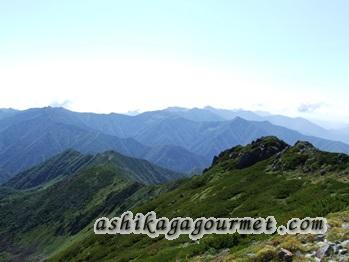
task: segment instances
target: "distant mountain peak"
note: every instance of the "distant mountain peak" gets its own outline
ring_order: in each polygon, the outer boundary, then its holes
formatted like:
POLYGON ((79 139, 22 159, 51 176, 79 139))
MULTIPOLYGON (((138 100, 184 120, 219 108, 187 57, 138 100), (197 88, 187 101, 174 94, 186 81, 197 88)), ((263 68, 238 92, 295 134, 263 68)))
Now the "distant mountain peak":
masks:
POLYGON ((47 107, 43 107, 42 109, 48 111, 69 111, 69 110, 63 107, 59 106, 55 107, 57 106, 45 106, 47 107))
POLYGON ((14 111, 19 111, 13 108, 9 107, 10 108, 0 108, 0 111, 6 112, 7 110, 7 112, 14 111))
POLYGON ((186 111, 190 110, 190 109, 182 107, 169 107, 164 110, 166 111, 175 112, 179 112, 186 111))
POLYGON ((241 121, 242 122, 249 122, 247 120, 239 116, 236 116, 233 120, 233 122, 237 122, 241 121))

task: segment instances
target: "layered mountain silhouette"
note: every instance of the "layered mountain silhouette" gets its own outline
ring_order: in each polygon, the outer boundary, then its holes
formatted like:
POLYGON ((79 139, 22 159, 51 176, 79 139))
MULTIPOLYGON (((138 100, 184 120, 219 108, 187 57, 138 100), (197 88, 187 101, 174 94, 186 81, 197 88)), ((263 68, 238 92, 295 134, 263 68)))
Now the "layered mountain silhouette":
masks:
POLYGON ((327 129, 304 118, 298 117, 293 118, 287 116, 271 114, 267 112, 257 112, 239 109, 235 110, 218 109, 208 106, 202 109, 198 108, 191 109, 176 107, 168 108, 162 111, 167 111, 187 119, 197 121, 224 121, 231 120, 238 117, 251 121, 267 121, 275 125, 282 126, 299 132, 303 134, 337 141, 341 141, 345 143, 349 143, 349 135, 348 129, 327 129))
MULTIPOLYGON (((26 111, 4 110, 0 111, 0 181, 4 182, 17 173, 42 162, 55 155, 69 149, 77 150, 82 153, 95 153, 113 150, 128 156, 145 159, 165 168, 171 169, 178 172, 190 172, 194 170, 202 170, 210 164, 213 156, 226 149, 239 144, 246 144, 261 136, 274 135, 292 144, 298 140, 308 140, 321 149, 334 152, 349 152, 349 145, 342 143, 312 136, 308 136, 294 130, 273 124, 267 121, 253 121, 242 118, 238 115, 248 118, 258 114, 252 112, 221 110, 210 108, 189 110, 180 108, 171 108, 164 110, 148 112, 133 116, 114 114, 78 113, 61 108, 54 108, 48 107, 25 110, 26 111)), ((298 120, 291 119, 295 125, 298 120)))
MULTIPOLYGON (((93 153, 102 152, 108 150, 114 150, 123 154, 139 158, 144 158, 165 167, 180 171, 190 171, 196 168, 204 168, 206 163, 204 158, 188 152, 183 148, 174 147, 172 151, 167 147, 159 147, 153 148, 144 145, 132 138, 122 138, 102 132, 86 125, 80 119, 80 114, 59 108, 45 108, 41 109, 33 109, 20 112, 11 117, 6 117, 1 120, 0 127, 0 181, 3 181, 12 176, 16 173, 41 162, 56 154, 64 151, 68 149, 74 149, 84 153, 93 153), (181 159, 176 157, 178 153, 181 156, 186 156, 189 162, 182 164, 181 159)), ((83 119, 85 115, 81 114, 83 119)))
POLYGON ((74 151, 67 151, 13 178, 4 186, 0 186, 0 229, 1 235, 0 256, 10 261, 36 261, 40 260, 57 261, 116 261, 145 260, 149 261, 176 260, 200 261, 222 256, 222 250, 226 251, 224 256, 229 256, 258 240, 265 240, 268 236, 209 235, 198 241, 192 241, 187 237, 182 237, 175 241, 168 241, 161 237, 152 239, 145 235, 136 235, 98 236, 93 233, 92 226, 96 218, 103 216, 116 216, 127 210, 144 213, 155 210, 158 216, 175 217, 242 217, 247 216, 258 217, 275 216, 278 222, 283 224, 291 217, 309 217, 325 216, 330 213, 346 210, 349 206, 348 192, 349 158, 346 154, 330 153, 321 151, 308 142, 298 141, 293 147, 275 137, 262 137, 245 146, 239 145, 219 153, 214 159, 212 164, 203 174, 160 185, 156 184, 174 178, 181 178, 181 175, 155 166, 142 160, 134 159, 112 152, 101 153, 94 156, 84 155, 74 151))

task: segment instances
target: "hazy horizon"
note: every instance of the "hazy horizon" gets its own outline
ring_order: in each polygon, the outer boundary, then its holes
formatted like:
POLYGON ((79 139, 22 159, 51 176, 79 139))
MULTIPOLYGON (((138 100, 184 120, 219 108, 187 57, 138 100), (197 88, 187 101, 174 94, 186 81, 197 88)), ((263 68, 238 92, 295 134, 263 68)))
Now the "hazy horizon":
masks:
POLYGON ((116 111, 106 112, 82 111, 74 110, 69 108, 64 105, 56 104, 53 104, 40 107, 32 107, 20 109, 11 107, 4 108, 0 106, 0 109, 11 110, 15 110, 22 111, 30 109, 39 108, 39 109, 48 107, 55 108, 62 108, 71 111, 81 113, 109 114, 121 114, 125 115, 134 116, 144 113, 154 111, 158 111, 170 109, 181 109, 185 110, 213 108, 213 109, 233 111, 240 111, 251 112, 256 114, 260 116, 284 116, 294 118, 300 118, 305 119, 309 121, 326 129, 336 129, 349 128, 349 123, 343 122, 328 121, 324 121, 316 119, 301 117, 278 114, 274 114, 273 112, 263 111, 257 111, 241 108, 222 108, 212 107, 211 105, 207 105, 203 107, 183 107, 173 106, 148 110, 140 111, 142 110, 129 110, 125 112, 114 112, 116 111))
POLYGON ((0 83, 1 89, 0 108, 12 107, 22 109, 48 106, 62 106, 74 111, 103 113, 154 110, 174 106, 179 106, 188 108, 210 106, 230 109, 239 108, 252 111, 266 111, 271 113, 314 120, 348 124, 349 114, 349 89, 348 68, 349 24, 346 11, 349 6, 346 1, 271 1, 267 4, 257 1, 177 1, 172 3, 152 0, 127 2, 123 1, 43 1, 0 1, 0 23, 4 25, 0 33, 0 83))

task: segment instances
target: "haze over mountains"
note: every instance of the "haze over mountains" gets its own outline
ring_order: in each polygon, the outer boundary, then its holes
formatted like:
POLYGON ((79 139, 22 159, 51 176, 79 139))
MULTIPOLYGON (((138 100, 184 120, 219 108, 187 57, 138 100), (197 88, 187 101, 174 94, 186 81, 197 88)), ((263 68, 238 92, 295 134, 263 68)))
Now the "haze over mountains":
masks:
POLYGON ((0 181, 4 182, 17 173, 42 162, 55 155, 71 148, 82 153, 96 153, 112 150, 128 156, 145 159, 160 166, 179 172, 190 172, 194 170, 201 170, 209 166, 214 156, 223 150, 239 144, 247 144, 260 136, 274 135, 292 144, 299 140, 309 141, 321 149, 328 151, 349 153, 349 146, 343 142, 333 141, 327 138, 346 141, 346 134, 336 137, 333 131, 327 130, 305 119, 265 114, 263 115, 254 112, 239 110, 225 110, 208 107, 201 109, 170 108, 163 110, 147 112, 133 116, 118 114, 77 113, 61 108, 46 107, 30 109, 22 111, 8 109, 0 110, 0 181))

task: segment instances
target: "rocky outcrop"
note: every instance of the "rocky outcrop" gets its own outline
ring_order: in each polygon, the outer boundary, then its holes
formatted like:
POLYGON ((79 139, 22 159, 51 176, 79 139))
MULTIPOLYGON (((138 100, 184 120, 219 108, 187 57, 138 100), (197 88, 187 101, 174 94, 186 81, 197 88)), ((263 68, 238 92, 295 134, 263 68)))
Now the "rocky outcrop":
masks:
POLYGON ((239 169, 244 168, 251 166, 260 161, 265 160, 281 152, 290 146, 284 142, 276 137, 269 136, 267 137, 263 137, 254 141, 250 144, 245 146, 237 146, 231 149, 227 150, 223 152, 219 155, 214 157, 212 165, 218 164, 228 160, 234 160, 235 164, 234 167, 239 169))
POLYGON ((271 164, 271 171, 292 171, 297 170, 303 173, 314 173, 318 174, 322 176, 328 173, 332 172, 336 172, 342 175, 349 175, 349 156, 339 153, 333 153, 325 152, 321 151, 314 147, 311 143, 304 141, 297 141, 294 146, 290 147, 281 154, 278 154, 277 156, 271 164))

